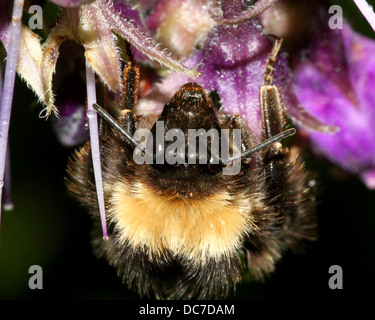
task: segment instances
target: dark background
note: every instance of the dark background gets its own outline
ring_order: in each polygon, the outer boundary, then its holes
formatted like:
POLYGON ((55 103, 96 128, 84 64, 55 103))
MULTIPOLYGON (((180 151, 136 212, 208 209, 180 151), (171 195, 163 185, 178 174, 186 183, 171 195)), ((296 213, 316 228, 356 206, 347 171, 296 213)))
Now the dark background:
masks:
MULTIPOLYGON (((117 277, 114 269, 93 256, 90 245, 91 222, 88 214, 67 196, 64 186, 64 178, 67 159, 73 151, 59 145, 50 126, 50 121, 38 118, 41 107, 30 90, 17 77, 10 130, 10 140, 12 163, 12 187, 14 210, 10 212, 3 211, 1 224, 0 273, 0 299, 138 299, 137 295, 128 292, 117 277), (28 270, 31 265, 40 265, 43 269, 43 290, 30 290, 28 286, 28 270)), ((307 252, 301 255, 287 254, 271 277, 262 284, 243 284, 238 287, 237 299, 298 299, 319 298, 330 299, 375 297, 374 291, 375 279, 375 191, 370 191, 355 177, 347 175, 324 161, 308 156, 306 165, 317 174, 319 183, 318 214, 320 231, 319 240, 308 248, 307 252), (331 290, 328 286, 329 275, 328 270, 331 265, 340 265, 343 270, 343 290, 331 290)), ((354 28, 369 36, 374 36, 369 26, 351 1, 333 1, 343 6, 345 15, 354 28)))

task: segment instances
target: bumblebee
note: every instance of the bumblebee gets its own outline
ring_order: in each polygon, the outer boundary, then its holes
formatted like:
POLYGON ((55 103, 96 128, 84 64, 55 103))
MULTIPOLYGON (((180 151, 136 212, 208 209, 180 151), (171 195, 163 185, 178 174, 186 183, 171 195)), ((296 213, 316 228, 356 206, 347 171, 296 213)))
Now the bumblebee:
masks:
POLYGON ((316 235, 316 225, 314 211, 314 198, 309 186, 310 178, 299 155, 281 144, 280 140, 294 133, 295 129, 286 129, 284 112, 278 90, 272 79, 274 63, 281 45, 281 40, 276 39, 266 64, 263 85, 259 88, 263 121, 263 143, 255 144, 251 130, 241 116, 229 114, 217 107, 210 95, 197 83, 188 83, 181 87, 158 115, 136 115, 132 112, 137 101, 139 82, 139 70, 134 63, 128 63, 123 72, 123 91, 119 112, 108 112, 96 104, 95 108, 104 119, 102 133, 100 138, 104 194, 107 214, 108 240, 102 239, 99 226, 99 213, 89 141, 69 161, 67 182, 69 191, 91 214, 97 224, 93 238, 93 244, 96 254, 107 259, 127 286, 142 295, 162 299, 221 299, 231 295, 240 281, 242 272, 249 272, 254 279, 262 279, 272 271, 284 252, 289 249, 297 250, 305 240, 314 240, 316 235), (241 132, 240 146, 229 139, 229 148, 232 154, 238 154, 228 160, 217 154, 217 162, 213 161, 212 140, 207 146, 207 163, 187 161, 193 156, 186 151, 182 160, 172 164, 165 162, 136 163, 134 157, 135 151, 150 154, 152 159, 161 150, 166 150, 174 142, 165 139, 163 147, 154 143, 152 148, 148 150, 132 137, 138 129, 146 129, 153 133, 160 122, 165 130, 178 129, 187 140, 190 130, 227 130, 231 134, 236 130, 241 132), (231 165, 235 161, 239 161, 241 166, 237 174, 223 174, 223 169, 231 165))

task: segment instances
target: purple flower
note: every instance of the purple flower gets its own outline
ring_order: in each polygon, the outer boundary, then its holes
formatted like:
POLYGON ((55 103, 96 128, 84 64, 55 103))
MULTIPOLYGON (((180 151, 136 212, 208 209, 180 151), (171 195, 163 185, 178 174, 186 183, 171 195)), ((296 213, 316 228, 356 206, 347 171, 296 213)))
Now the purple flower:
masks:
MULTIPOLYGON (((298 99, 305 109, 322 122, 337 127, 341 130, 334 134, 325 134, 318 132, 307 132, 313 150, 318 155, 324 157, 348 172, 359 175, 368 188, 375 189, 375 131, 372 124, 375 120, 375 97, 371 89, 375 84, 375 41, 367 38, 353 31, 347 23, 343 22, 343 28, 334 29, 330 23, 333 18, 329 13, 329 4, 326 0, 308 1, 299 1, 297 5, 294 0, 280 0, 272 9, 262 14, 261 19, 263 25, 267 31, 283 37, 290 57, 289 61, 294 73, 294 83, 298 99)), ((366 2, 357 0, 358 4, 371 25, 375 26, 375 14, 367 7, 366 2)))
POLYGON ((80 145, 88 139, 88 134, 86 110, 86 95, 84 94, 86 90, 86 85, 84 75, 85 65, 85 61, 83 53, 83 48, 71 41, 67 41, 60 48, 61 53, 56 68, 56 73, 54 81, 54 85, 56 96, 56 105, 58 106, 59 116, 51 115, 51 121, 52 127, 59 142, 66 147, 72 147, 80 145))
MULTIPOLYGON (((272 41, 262 30, 258 21, 254 19, 237 25, 218 25, 212 29, 203 45, 202 49, 195 51, 183 63, 188 66, 198 65, 198 70, 204 74, 195 80, 209 91, 218 91, 223 109, 233 114, 241 114, 252 131, 255 139, 259 142, 262 134, 262 117, 261 113, 259 91, 262 84, 266 61, 272 47, 272 41)), ((308 114, 298 103, 295 94, 291 75, 285 59, 281 57, 277 62, 275 68, 275 81, 279 88, 289 116, 296 122, 307 128, 326 132, 334 129, 324 125, 308 114)), ((193 80, 186 76, 178 74, 172 74, 153 90, 148 96, 141 100, 138 106, 138 113, 158 113, 173 94, 182 84, 193 80)), ((226 7, 232 15, 236 16, 240 15, 242 11, 248 9, 241 2, 237 4, 231 4, 226 7)), ((224 15, 229 14, 224 9, 224 15)))
POLYGON ((116 43, 116 38, 112 31, 114 31, 150 59, 158 62, 176 71, 186 73, 196 77, 200 74, 193 69, 187 68, 178 61, 169 56, 164 50, 159 49, 156 42, 145 34, 136 24, 125 15, 131 13, 134 17, 134 12, 126 7, 122 2, 113 1, 98 0, 90 4, 72 8, 68 8, 64 10, 56 26, 51 32, 46 41, 43 47, 43 55, 41 66, 45 96, 44 99, 46 106, 45 112, 47 117, 53 111, 57 111, 54 105, 54 101, 52 91, 52 78, 59 52, 59 47, 64 40, 69 39, 74 41, 83 46, 85 50, 85 56, 90 65, 99 76, 102 82, 106 84, 108 88, 114 92, 119 92, 121 87, 120 76, 120 58, 119 49, 116 43))
MULTIPOLYGON (((21 24, 18 26, 19 30, 19 38, 16 43, 20 42, 17 49, 17 66, 16 64, 17 71, 21 78, 26 81, 29 87, 31 88, 41 101, 43 101, 43 82, 40 67, 42 56, 42 49, 40 43, 40 37, 27 27, 21 24)), ((11 31, 12 8, 10 7, 11 1, 2 1, 0 4, 0 40, 3 44, 7 52, 10 49, 11 31)))
MULTIPOLYGON (((129 8, 124 1, 118 0, 113 2, 102 0, 98 0, 86 5, 81 5, 84 1, 61 1, 55 2, 66 7, 63 11, 56 26, 51 31, 42 47, 40 37, 27 27, 21 25, 21 31, 17 72, 27 83, 46 107, 44 113, 48 117, 52 111, 58 113, 54 100, 52 85, 52 80, 57 60, 59 56, 59 48, 63 41, 70 39, 85 47, 85 55, 91 66, 110 90, 118 93, 121 87, 120 76, 120 56, 116 38, 113 31, 130 43, 145 56, 175 71, 195 76, 200 74, 193 69, 189 69, 173 58, 142 30, 140 19, 136 11, 129 8)), ((7 2, 2 2, 2 7, 0 15, 0 39, 7 49, 9 45, 11 16, 7 12, 11 12, 7 2)))
POLYGON ((309 133, 314 150, 349 172, 360 175, 366 186, 375 190, 375 131, 374 127, 375 119, 375 94, 372 89, 375 85, 375 41, 366 38, 353 31, 348 24, 344 24, 343 30, 331 30, 313 44, 310 57, 298 65, 295 70, 295 80, 298 98, 304 106, 313 115, 322 121, 341 128, 338 133, 331 135, 314 132, 309 133))
MULTIPOLYGON (((154 34, 156 40, 168 48, 179 58, 187 57, 196 47, 203 43, 208 33, 216 23, 210 16, 208 9, 208 0, 162 0, 156 2, 154 7, 145 20, 145 23, 150 31, 154 34)), ((141 11, 143 12, 151 6, 149 5, 141 11)))
MULTIPOLYGON (((58 80, 60 71, 54 76, 62 42, 72 40, 83 48, 86 61, 86 82, 90 119, 93 114, 90 108, 95 100, 95 72, 103 85, 115 96, 121 92, 121 63, 126 57, 122 54, 115 33, 131 45, 138 60, 151 66, 153 74, 165 78, 157 84, 150 80, 152 87, 147 96, 141 98, 137 107, 137 113, 158 113, 179 87, 189 81, 196 81, 209 91, 217 91, 223 109, 230 113, 242 115, 251 130, 255 140, 261 141, 262 128, 259 89, 262 84, 266 61, 272 46, 272 41, 264 31, 268 15, 286 3, 298 11, 300 17, 306 17, 304 10, 311 10, 314 23, 321 18, 321 13, 314 15, 325 1, 293 1, 259 0, 249 9, 245 1, 213 0, 142 0, 138 1, 116 0, 51 0, 63 8, 58 22, 42 45, 39 37, 28 28, 20 24, 22 13, 16 5, 13 13, 18 22, 13 27, 8 2, 2 1, 0 11, 0 39, 8 52, 2 110, 0 122, 0 176, 4 170, 8 126, 15 70, 30 86, 44 106, 45 117, 60 112, 61 120, 54 121, 59 139, 66 145, 74 145, 87 137, 83 124, 87 122, 84 87, 76 72, 64 75, 59 83, 51 79, 58 80), (78 83, 73 90, 65 88, 67 83, 78 83), (172 55, 159 48, 159 44, 169 48, 172 55), (152 59, 167 68, 157 68, 152 59), (138 4, 138 12, 129 4, 138 4), (256 18, 260 13, 262 25, 256 18)), ((278 86, 288 117, 302 129, 308 130, 314 149, 348 171, 359 174, 369 187, 375 188, 375 134, 370 124, 374 118, 374 95, 369 89, 375 76, 371 70, 375 65, 373 56, 374 46, 373 42, 355 33, 346 24, 343 31, 322 30, 302 21, 310 33, 303 39, 307 39, 307 51, 289 51, 290 59, 281 54, 275 65, 274 82, 278 86), (309 52, 304 61, 296 60, 296 53, 309 52), (332 134, 336 126, 341 128, 340 133, 332 134)), ((100 156, 97 138, 97 126, 94 121, 90 121, 91 149, 100 156)), ((100 176, 100 159, 93 159, 95 176, 100 176)), ((301 37, 294 27, 286 31, 293 33, 294 40, 301 37)), ((99 179, 97 183, 99 203, 102 192, 99 179)), ((105 221, 104 210, 101 209, 102 221, 105 221)), ((285 49, 291 48, 287 38, 285 49)))
MULTIPOLYGON (((94 153, 100 154, 99 149, 97 133, 96 113, 92 110, 92 103, 96 101, 95 92, 95 76, 92 69, 97 73, 100 79, 112 92, 119 94, 121 89, 120 72, 121 55, 113 31, 150 59, 155 61, 175 71, 185 73, 191 76, 198 76, 199 72, 194 69, 188 68, 170 56, 165 50, 161 50, 153 39, 148 36, 126 15, 131 12, 122 1, 115 1, 115 6, 111 1, 99 0, 83 5, 89 1, 56 1, 66 7, 63 11, 56 26, 51 30, 48 37, 42 46, 41 39, 28 28, 22 25, 23 1, 14 1, 13 13, 10 9, 8 1, 3 1, 0 16, 0 38, 7 51, 7 58, 0 118, 0 198, 2 189, 11 109, 15 75, 17 71, 37 95, 40 101, 45 105, 44 114, 47 118, 52 112, 58 115, 52 88, 52 80, 59 54, 59 49, 62 42, 69 39, 83 46, 85 50, 86 66, 86 74, 90 79, 86 81, 87 85, 87 92, 91 95, 88 99, 88 110, 91 116, 89 120, 90 134, 95 177, 101 176, 100 167, 100 159, 94 153)), ((98 181, 97 185, 99 203, 103 203, 102 191, 102 184, 98 181)), ((69 107, 74 106, 74 100, 67 100, 62 104, 69 107)), ((104 221, 104 206, 101 206, 101 216, 104 221)), ((76 105, 78 109, 83 107, 77 100, 76 105)), ((67 111, 68 115, 75 115, 75 112, 67 111)), ((105 227, 103 223, 103 234, 106 235, 105 227)))

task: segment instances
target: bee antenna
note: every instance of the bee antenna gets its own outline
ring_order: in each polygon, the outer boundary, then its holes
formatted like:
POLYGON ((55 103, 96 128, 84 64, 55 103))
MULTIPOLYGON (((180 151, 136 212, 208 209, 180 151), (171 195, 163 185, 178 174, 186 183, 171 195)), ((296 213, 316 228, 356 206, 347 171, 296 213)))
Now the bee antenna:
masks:
POLYGON ((113 117, 105 110, 100 106, 94 102, 93 107, 101 117, 105 120, 114 128, 119 131, 134 148, 136 148, 140 149, 140 151, 147 153, 147 152, 143 146, 137 142, 131 137, 129 133, 127 133, 113 117))
POLYGON ((292 128, 290 128, 272 137, 265 140, 259 144, 251 148, 240 154, 230 158, 226 161, 222 160, 226 165, 233 161, 237 160, 241 158, 247 157, 257 152, 266 147, 284 139, 295 134, 296 133, 296 129, 292 128))

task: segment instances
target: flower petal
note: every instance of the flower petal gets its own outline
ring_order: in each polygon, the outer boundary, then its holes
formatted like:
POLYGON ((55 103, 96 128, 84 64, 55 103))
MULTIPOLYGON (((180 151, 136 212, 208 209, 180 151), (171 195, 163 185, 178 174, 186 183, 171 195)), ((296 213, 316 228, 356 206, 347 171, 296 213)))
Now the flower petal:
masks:
POLYGON ((86 116, 86 95, 84 94, 86 90, 85 80, 83 76, 85 61, 82 47, 72 41, 68 41, 64 42, 60 49, 60 57, 56 67, 56 75, 53 82, 56 94, 56 105, 59 111, 59 117, 52 116, 51 121, 52 126, 57 138, 61 144, 67 147, 72 147, 80 145, 88 139, 88 134, 86 126, 87 121, 86 116))
MULTIPOLYGON (((254 20, 237 26, 216 26, 208 36, 203 48, 195 53, 185 61, 186 65, 199 65, 199 70, 204 73, 199 79, 199 84, 208 91, 216 90, 220 97, 222 106, 225 111, 234 114, 239 114, 244 117, 256 140, 260 142, 262 130, 262 119, 259 94, 260 87, 263 83, 263 75, 266 61, 271 48, 271 43, 267 37, 261 34, 259 30, 259 26, 254 20)), ((167 98, 167 102, 171 95, 183 84, 192 80, 187 77, 172 75, 158 87, 157 93, 150 94, 151 96, 167 98)), ((144 101, 141 101, 140 107, 145 108, 144 101)))
POLYGON ((83 45, 85 49, 85 55, 91 66, 101 79, 112 91, 117 92, 119 91, 121 78, 119 54, 115 41, 115 37, 100 10, 95 6, 90 5, 82 8, 79 22, 78 33, 79 40, 83 45))
MULTIPOLYGON (((262 33, 257 21, 253 20, 236 26, 216 26, 208 36, 203 48, 184 61, 187 66, 199 65, 199 70, 203 72, 198 82, 208 91, 216 90, 220 97, 223 110, 233 114, 239 114, 244 118, 252 132, 256 142, 260 142, 262 135, 262 117, 260 101, 260 88, 263 84, 263 79, 266 63, 272 47, 272 43, 268 37, 262 33)), ((274 73, 276 83, 279 87, 288 115, 308 128, 315 130, 329 131, 333 129, 322 124, 301 107, 294 94, 290 72, 284 59, 280 57, 275 65, 274 73)), ((147 109, 158 110, 170 99, 175 90, 192 79, 186 76, 173 74, 166 79, 149 94, 146 98, 142 99, 137 107, 137 112, 147 112, 147 109)))
POLYGON ((157 2, 156 7, 147 18, 146 23, 149 28, 155 35, 155 39, 170 50, 180 58, 188 56, 198 44, 203 43, 207 35, 215 24, 214 20, 209 16, 207 5, 207 0, 163 0, 157 2))
POLYGON ((95 3, 101 11, 103 15, 114 31, 141 52, 146 55, 149 59, 154 60, 176 72, 180 72, 192 77, 200 76, 200 73, 194 68, 192 69, 185 66, 181 63, 173 58, 164 50, 158 49, 158 44, 153 39, 148 37, 143 31, 130 21, 121 16, 121 14, 115 11, 111 5, 103 1, 99 1, 95 3))
POLYGON ((84 103, 79 104, 78 101, 69 99, 64 99, 65 101, 58 101, 59 117, 53 116, 52 121, 53 128, 57 138, 62 145, 68 147, 74 147, 80 145, 85 142, 88 138, 88 133, 85 127, 86 122, 87 124, 86 113, 86 104, 84 103))
MULTIPOLYGON (((26 81, 27 85, 32 89, 37 96, 41 102, 45 102, 44 97, 43 84, 41 70, 42 50, 41 41, 40 37, 33 32, 28 27, 22 26, 20 39, 18 59, 17 66, 17 72, 22 79, 26 81)), ((2 41, 7 51, 8 50, 9 44, 9 35, 7 31, 4 31, 3 34, 2 41)))
POLYGON ((58 24, 53 28, 45 42, 43 46, 43 55, 41 63, 41 68, 43 85, 44 99, 46 107, 40 114, 41 117, 48 117, 52 111, 58 116, 58 111, 54 104, 54 98, 52 88, 52 80, 56 65, 59 54, 59 48, 63 41, 73 37, 70 30, 69 20, 67 15, 67 11, 64 11, 59 20, 58 24))
POLYGON ((328 133, 334 133, 340 129, 332 125, 328 124, 311 114, 307 108, 300 102, 296 93, 298 89, 293 82, 294 78, 283 56, 280 56, 275 68, 274 81, 278 87, 281 95, 282 101, 288 117, 292 120, 292 122, 305 130, 328 133))
POLYGON ((313 59, 308 59, 299 65, 296 71, 296 86, 299 99, 312 114, 319 119, 340 127, 341 131, 334 135, 327 135, 316 133, 310 133, 310 137, 315 150, 347 171, 364 176, 364 172, 375 169, 375 132, 373 124, 375 123, 375 95, 370 88, 375 87, 375 41, 366 38, 358 34, 345 23, 343 31, 334 34, 341 43, 341 51, 335 53, 331 49, 328 41, 321 41, 319 51, 326 49, 327 53, 326 57, 330 57, 330 61, 324 60, 330 65, 333 72, 324 72, 320 66, 319 60, 322 55, 312 55, 313 59), (339 77, 335 72, 347 76, 350 86, 346 83, 344 77, 340 84, 339 77))
MULTIPOLYGON (((40 68, 42 56, 41 38, 27 27, 22 25, 21 30, 17 66, 17 71, 20 76, 36 94, 40 101, 44 102, 44 95, 43 90, 42 77, 40 68)), ((8 52, 10 37, 10 18, 8 15, 8 6, 6 0, 0 4, 0 40, 4 45, 5 48, 8 52)))
POLYGON ((22 29, 20 43, 19 54, 17 66, 17 71, 22 79, 28 84, 37 96, 41 102, 45 102, 44 97, 43 84, 41 70, 41 63, 43 54, 42 51, 41 41, 40 37, 33 32, 27 27, 23 26, 22 29))

